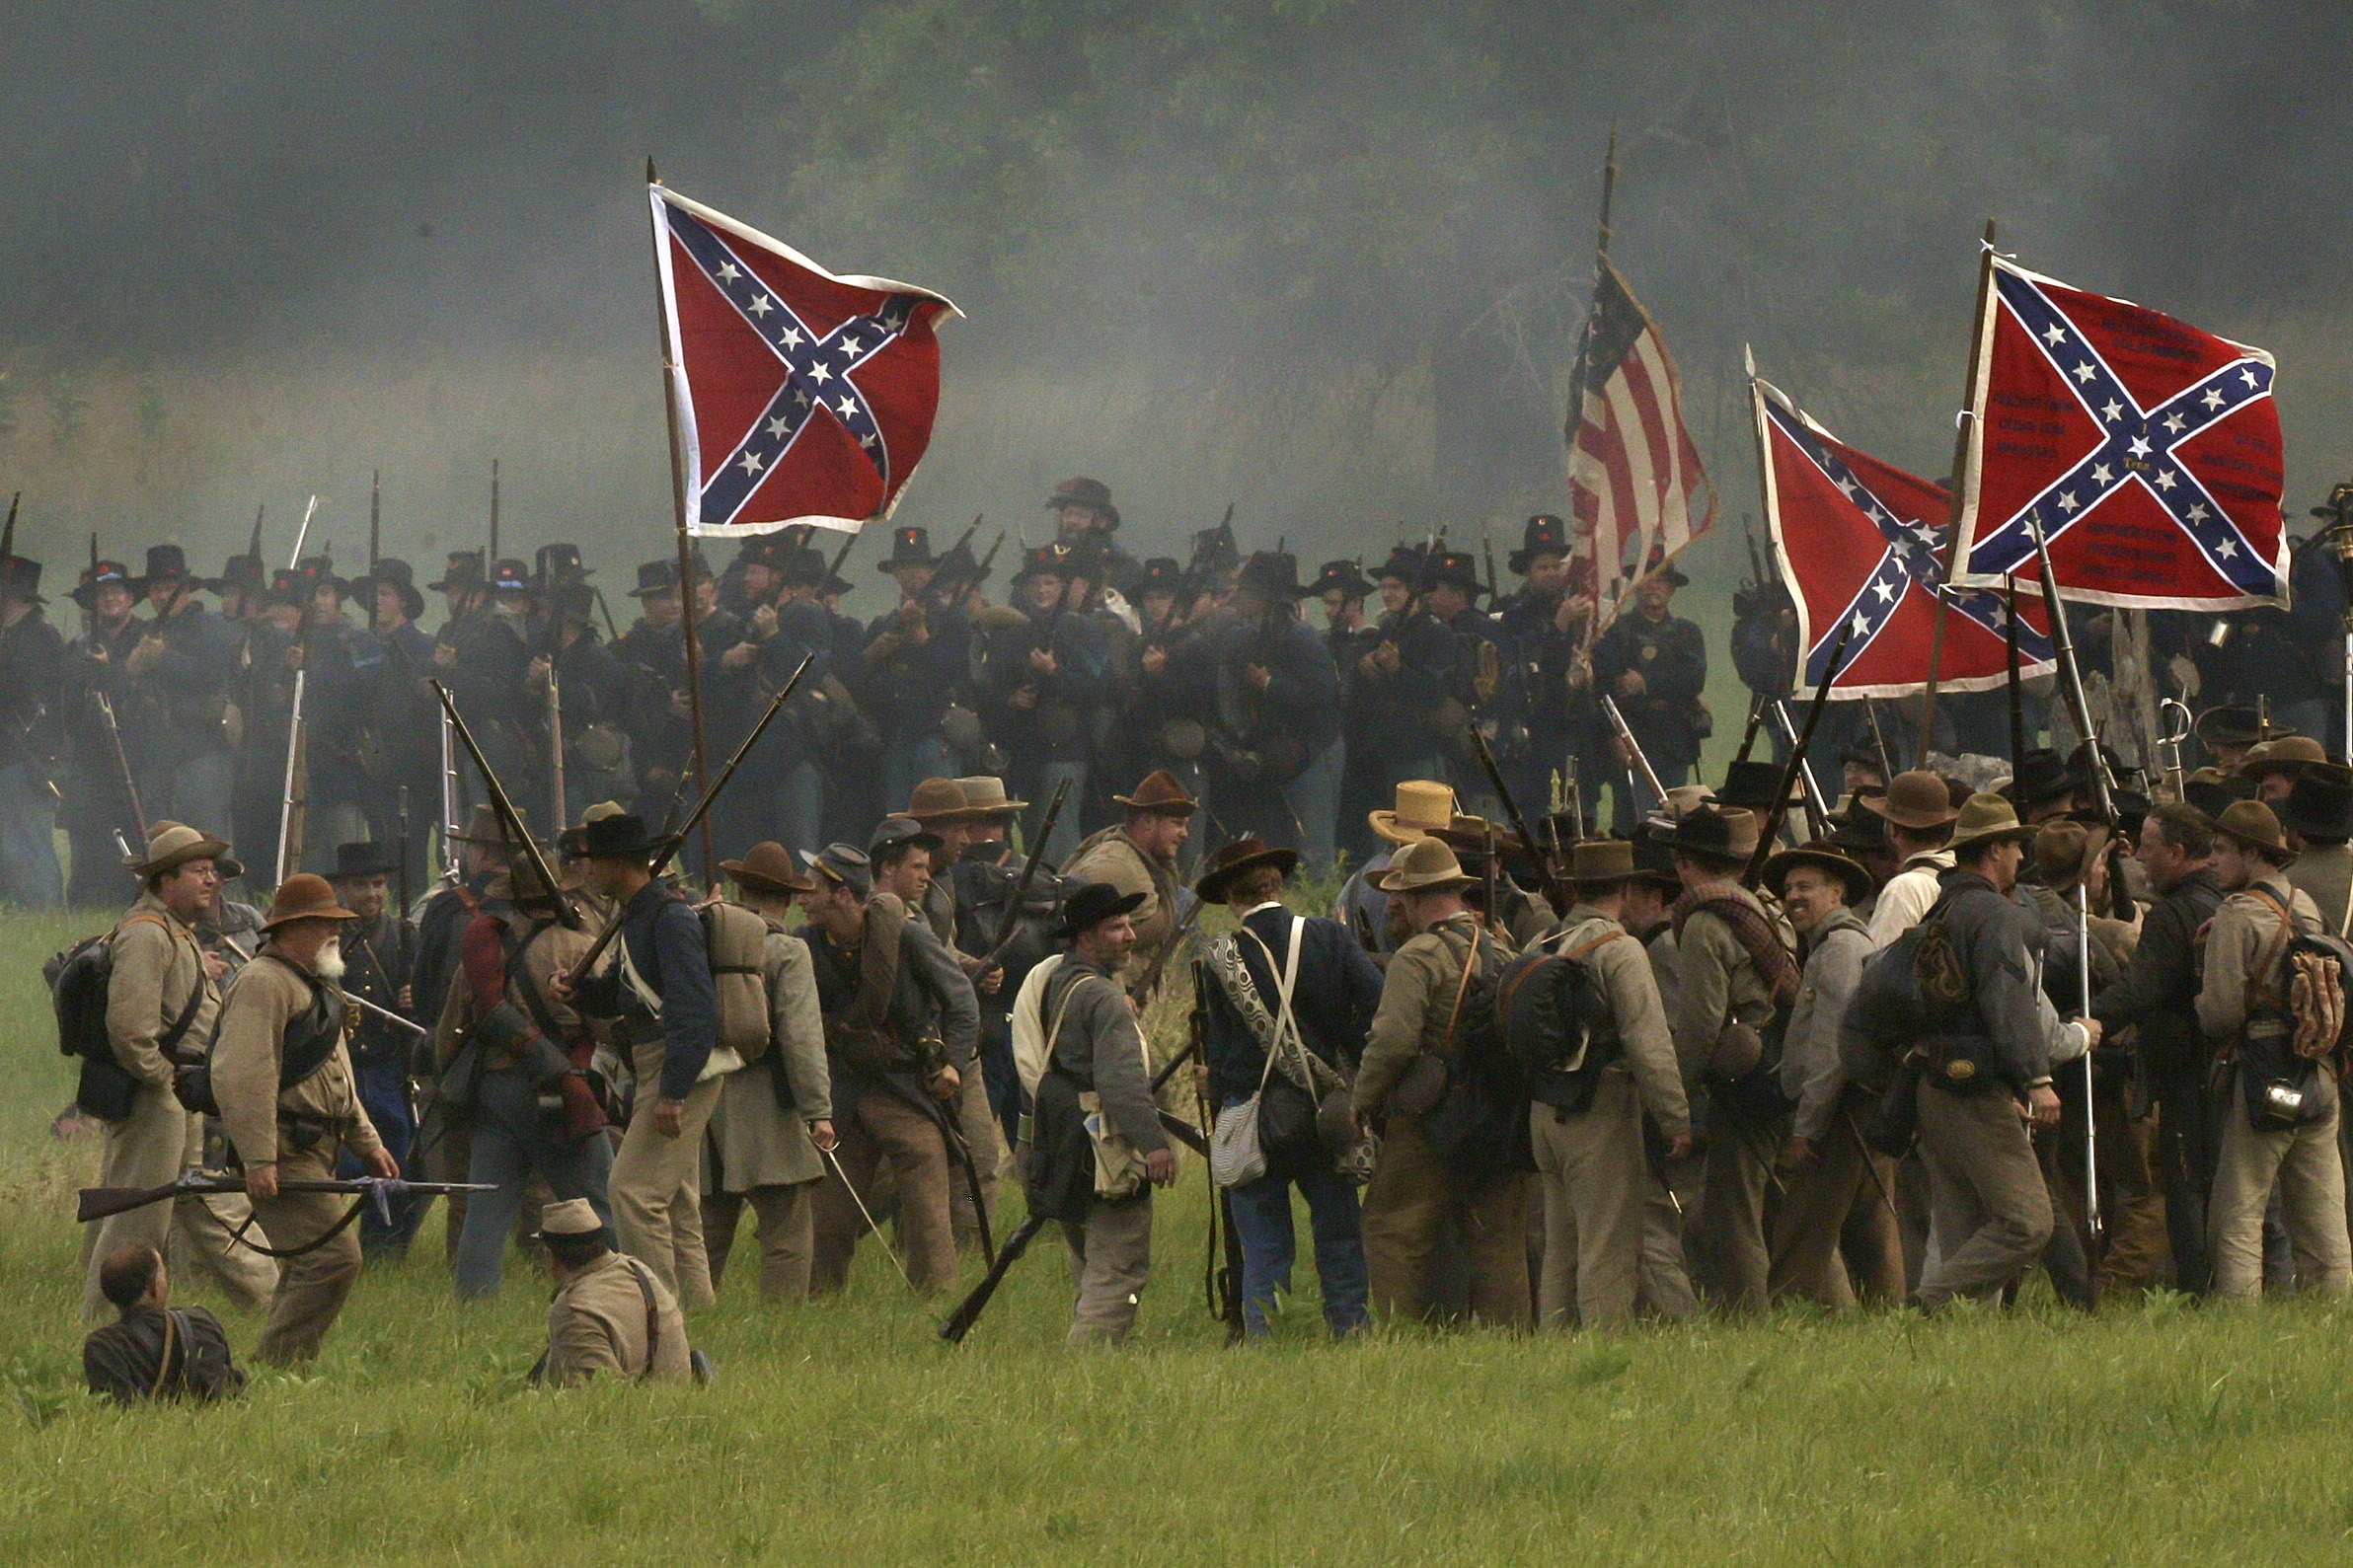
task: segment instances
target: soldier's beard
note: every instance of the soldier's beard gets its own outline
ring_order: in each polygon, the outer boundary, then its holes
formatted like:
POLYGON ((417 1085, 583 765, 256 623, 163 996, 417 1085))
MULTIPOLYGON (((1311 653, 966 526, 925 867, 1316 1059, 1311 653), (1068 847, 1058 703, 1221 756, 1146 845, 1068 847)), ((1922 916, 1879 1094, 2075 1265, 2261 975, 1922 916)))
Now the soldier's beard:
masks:
POLYGON ((320 951, 314 965, 317 977, 330 982, 340 982, 346 970, 339 941, 330 941, 320 951))

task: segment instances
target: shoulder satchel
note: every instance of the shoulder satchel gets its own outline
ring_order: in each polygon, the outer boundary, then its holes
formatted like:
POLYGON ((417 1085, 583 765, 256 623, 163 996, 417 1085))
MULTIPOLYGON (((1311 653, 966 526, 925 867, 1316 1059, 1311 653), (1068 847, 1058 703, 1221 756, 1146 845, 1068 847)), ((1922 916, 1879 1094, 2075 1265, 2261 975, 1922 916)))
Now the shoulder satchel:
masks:
MULTIPOLYGON (((1143 1187, 1149 1176, 1143 1157, 1101 1109, 1100 1093, 1092 1088, 1077 1092, 1078 1105, 1093 1154, 1093 1188, 1096 1198, 1114 1201, 1131 1197, 1143 1187)), ((1063 1023, 1078 990, 1094 977, 1082 975, 1064 991, 1045 1044, 1045 1059, 1051 1069, 1063 1023)))
POLYGON ((1267 1088, 1276 1061, 1294 1048, 1297 1032, 1290 1006, 1301 943, 1294 924, 1284 962, 1277 964, 1270 949, 1259 943, 1277 977, 1279 1009, 1271 1035, 1263 1039, 1263 1063, 1259 1083, 1250 1097, 1218 1111, 1211 1135, 1211 1176, 1216 1185, 1226 1189, 1262 1178, 1268 1171, 1268 1131, 1263 1125, 1267 1088))

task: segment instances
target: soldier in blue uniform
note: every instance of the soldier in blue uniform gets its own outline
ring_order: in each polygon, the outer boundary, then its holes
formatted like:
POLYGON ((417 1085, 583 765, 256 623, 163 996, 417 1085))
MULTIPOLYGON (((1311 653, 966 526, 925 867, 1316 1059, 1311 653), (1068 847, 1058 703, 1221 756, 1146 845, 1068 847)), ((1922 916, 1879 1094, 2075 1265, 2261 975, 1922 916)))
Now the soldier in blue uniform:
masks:
POLYGON ((13 534, 0 550, 0 889, 11 903, 30 908, 50 908, 63 900, 62 878, 53 844, 53 821, 57 796, 50 775, 55 747, 51 711, 57 702, 64 661, 63 636, 46 621, 39 592, 40 563, 13 553, 13 534))
POLYGON ((1301 855, 1316 871, 1329 866, 1335 855, 1334 820, 1344 761, 1335 676, 1328 648, 1300 616, 1296 559, 1284 552, 1258 552, 1246 560, 1238 578, 1234 622, 1218 635, 1216 683, 1219 744, 1211 753, 1220 762, 1208 784, 1218 820, 1231 835, 1254 836, 1301 855))
POLYGON ((114 836, 119 831, 131 847, 145 843, 145 825, 138 821, 124 780, 125 761, 135 777, 147 738, 124 727, 119 735, 124 754, 118 758, 98 700, 102 693, 113 704, 120 725, 125 710, 124 664, 145 630, 133 613, 138 599, 125 564, 102 560, 72 594, 84 610, 86 631, 67 648, 61 669, 57 713, 67 747, 73 784, 61 805, 72 860, 66 899, 73 905, 101 906, 119 901, 123 886, 122 851, 114 836))
POLYGON ((145 737, 139 795, 151 821, 165 819, 190 823, 230 822, 234 765, 226 719, 239 659, 240 632, 205 609, 195 596, 201 583, 188 572, 185 552, 175 544, 148 548, 142 584, 154 616, 122 666, 133 715, 124 719, 145 737))
POLYGON ((1528 518, 1522 544, 1507 560, 1508 570, 1523 579, 1523 587, 1496 607, 1496 616, 1515 652, 1525 699, 1526 744, 1503 767, 1516 803, 1532 820, 1551 811, 1556 774, 1564 787, 1572 776, 1571 759, 1593 723, 1590 669, 1583 657, 1584 632, 1593 607, 1590 598, 1569 593, 1570 539, 1563 518, 1542 514, 1528 518))
MULTIPOLYGON (((1633 589, 1633 607, 1612 624, 1596 641, 1591 655, 1596 693, 1612 696, 1664 786, 1671 788, 1688 781, 1712 726, 1702 701, 1708 671, 1704 637, 1697 625, 1670 613, 1674 592, 1689 580, 1672 565, 1660 565, 1633 589)), ((1623 789, 1623 766, 1611 773, 1614 830, 1631 834, 1638 808, 1623 789)), ((1624 764, 1613 736, 1602 753, 1624 764)), ((1588 798, 1588 819, 1598 819, 1598 792, 1588 798)))

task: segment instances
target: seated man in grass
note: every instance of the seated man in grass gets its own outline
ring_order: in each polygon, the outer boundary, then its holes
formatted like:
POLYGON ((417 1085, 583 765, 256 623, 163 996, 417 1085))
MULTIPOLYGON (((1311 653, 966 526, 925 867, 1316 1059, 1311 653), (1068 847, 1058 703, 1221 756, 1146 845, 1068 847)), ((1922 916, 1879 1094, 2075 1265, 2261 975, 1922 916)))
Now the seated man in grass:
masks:
POLYGON ((119 1310, 118 1321, 91 1332, 84 1344, 84 1375, 91 1390, 124 1404, 186 1396, 206 1402, 243 1391, 246 1375, 234 1366, 224 1329, 215 1316, 203 1307, 174 1307, 169 1305, 169 1281, 164 1257, 154 1245, 134 1242, 115 1247, 100 1264, 99 1281, 104 1297, 119 1310))
POLYGON ((673 1295, 644 1263, 605 1244, 603 1222, 585 1197, 546 1205, 539 1232, 559 1287, 549 1308, 549 1349, 532 1372, 532 1381, 557 1387, 583 1382, 601 1373, 634 1381, 688 1380, 692 1374, 692 1359, 682 1314, 673 1295))

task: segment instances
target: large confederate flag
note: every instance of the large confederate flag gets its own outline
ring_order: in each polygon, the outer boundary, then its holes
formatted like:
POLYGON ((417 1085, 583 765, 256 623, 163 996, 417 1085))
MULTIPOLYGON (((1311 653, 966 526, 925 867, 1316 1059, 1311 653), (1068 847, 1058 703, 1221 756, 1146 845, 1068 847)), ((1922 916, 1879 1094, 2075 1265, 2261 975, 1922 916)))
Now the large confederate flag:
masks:
POLYGON ((940 351, 933 330, 938 317, 959 313, 943 295, 888 279, 832 274, 790 247, 654 183, 649 191, 668 356, 667 374, 678 421, 688 532, 703 536, 742 536, 803 523, 849 531, 888 514, 928 445, 939 395, 940 351))
MULTIPOLYGON (((1817 688, 1844 627, 1848 633, 1847 652, 1829 694, 1832 699, 1898 697, 1921 691, 1928 678, 1936 633, 1937 586, 1943 576, 1937 553, 1952 507, 1947 490, 1837 440, 1767 383, 1752 377, 1753 402, 1758 422, 1765 507, 1773 543, 1796 609, 1803 659, 1800 689, 1817 688)), ((2007 604, 2001 592, 1945 587, 1944 642, 1936 666, 1940 688, 1982 691, 2005 684, 2008 678, 2007 604)), ((2018 597, 2020 674, 2031 677, 2053 670, 2055 656, 2038 591, 2018 597)))
POLYGON ((2122 606, 2217 610, 2288 601, 2288 565, 2282 497, 2282 451, 2271 356, 2137 305, 2077 290, 1993 255, 1975 350, 1974 414, 1966 447, 1954 581, 1981 585, 2038 572, 2030 518, 2048 541, 2056 580, 2065 597, 2122 606))

